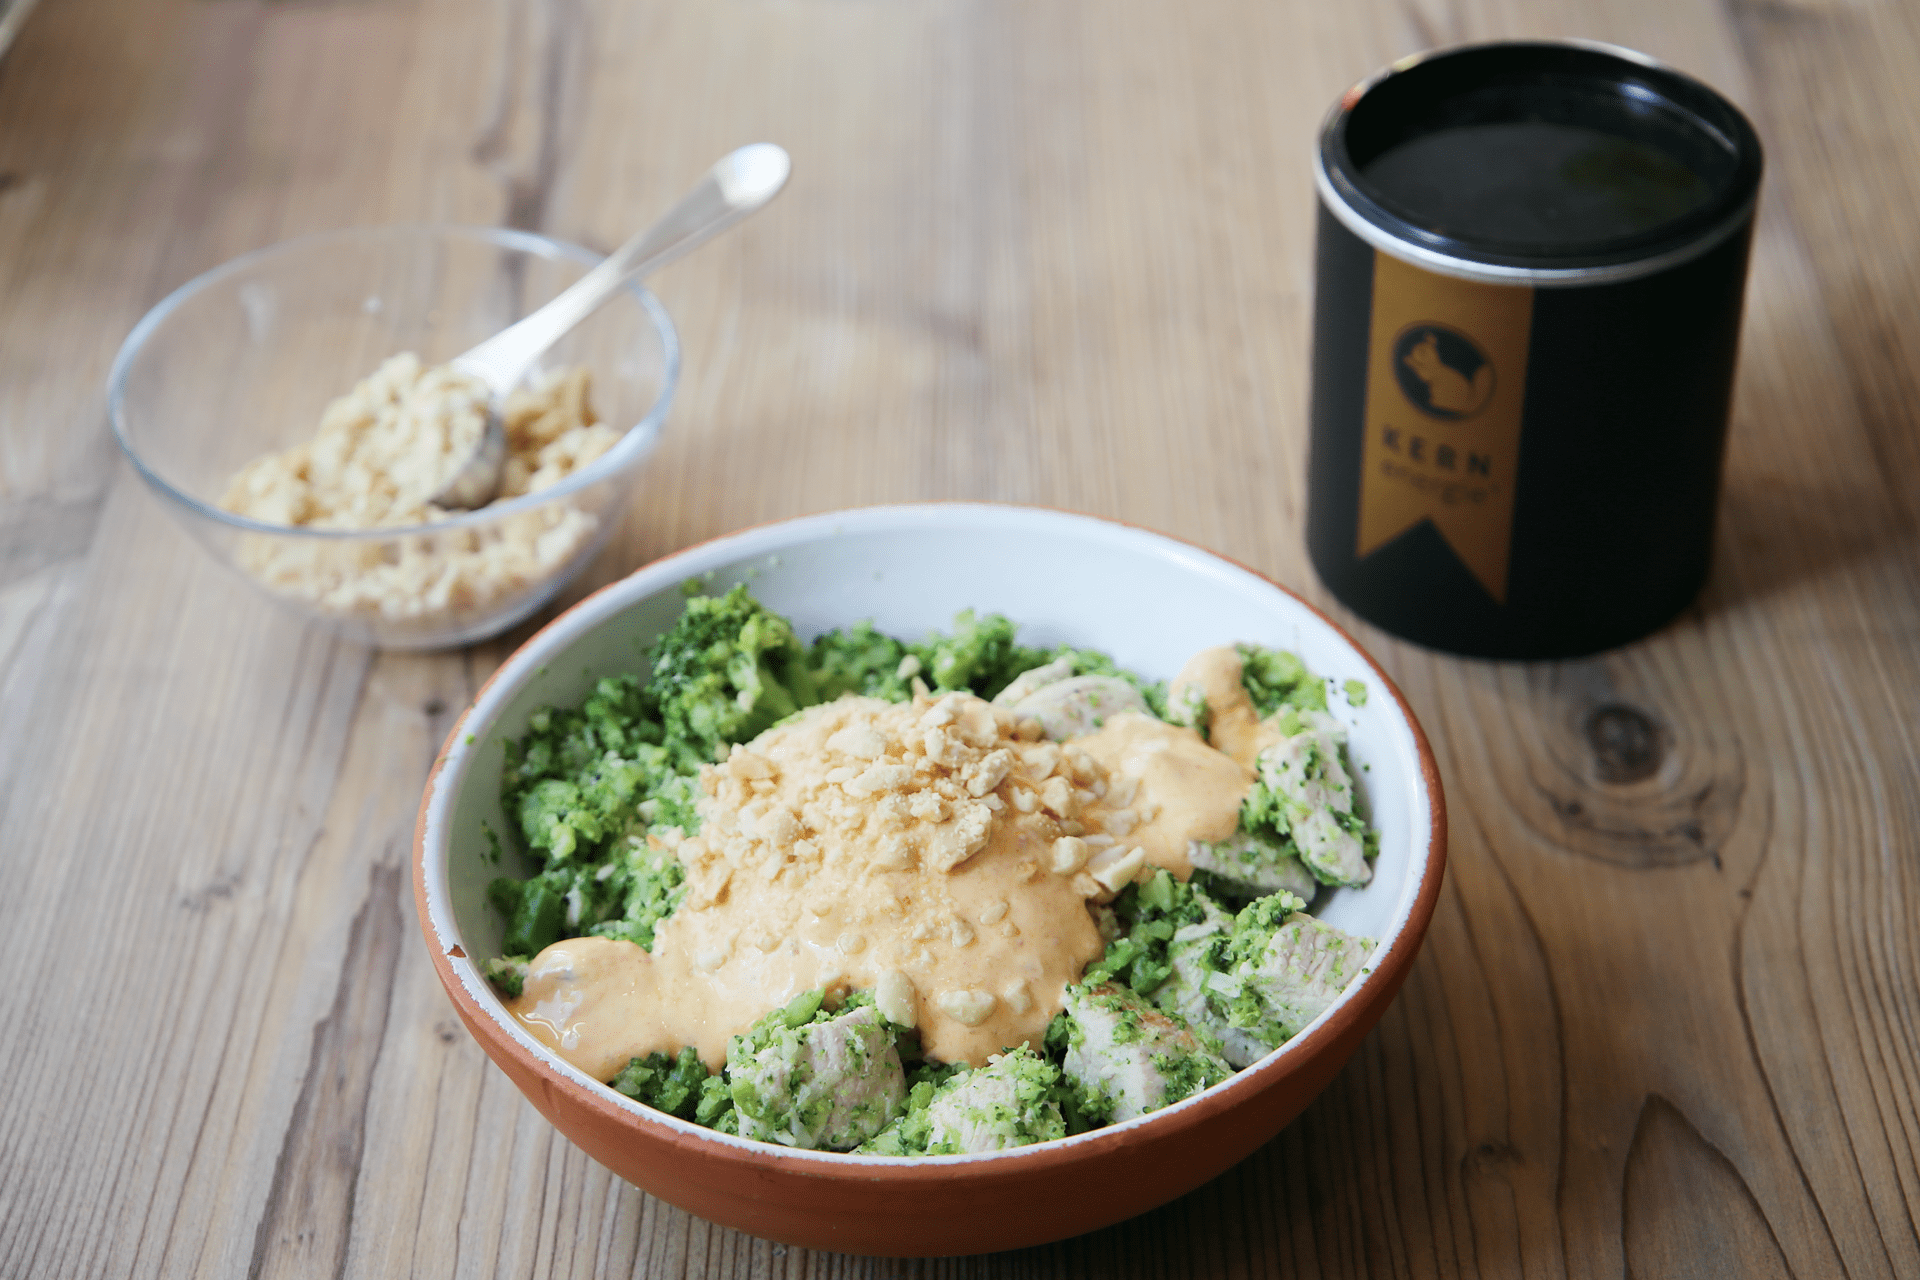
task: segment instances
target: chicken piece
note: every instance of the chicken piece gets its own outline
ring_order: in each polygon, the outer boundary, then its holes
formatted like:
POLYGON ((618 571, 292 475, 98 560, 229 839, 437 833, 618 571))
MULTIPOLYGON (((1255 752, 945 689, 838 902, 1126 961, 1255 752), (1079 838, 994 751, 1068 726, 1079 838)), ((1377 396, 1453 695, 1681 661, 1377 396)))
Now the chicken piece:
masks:
POLYGON ((958 1076, 944 1085, 928 1107, 929 1130, 926 1154, 979 1153, 1021 1146, 1065 1136, 1065 1124, 1059 1108, 1050 1096, 1059 1074, 1052 1064, 1026 1047, 1007 1052, 989 1066, 958 1076))
POLYGON ((1007 706, 1016 716, 1037 720, 1050 740, 1061 741, 1093 732, 1109 717, 1127 709, 1151 714, 1141 693, 1131 683, 1117 677, 1100 675, 1082 675, 1048 682, 1007 706))
POLYGON ((1065 994, 1065 1010, 1072 1024, 1062 1070, 1090 1094, 1101 1096, 1112 1103, 1111 1119, 1118 1123, 1174 1103, 1232 1076, 1232 1067, 1181 1018, 1154 1007, 1125 986, 1104 983, 1090 987, 1070 986, 1065 994))
POLYGON ((995 705, 1012 706, 1044 686, 1069 678, 1073 675, 1074 663, 1071 657, 1060 657, 1038 667, 1032 668, 1018 675, 991 700, 995 705))
POLYGON ((1259 780, 1276 802, 1276 826, 1291 837, 1305 866, 1323 883, 1356 886, 1366 883, 1372 874, 1362 837, 1364 825, 1354 812, 1352 782, 1342 762, 1346 728, 1325 712, 1285 710, 1270 723, 1281 735, 1280 740, 1260 751, 1255 765, 1259 780))
POLYGON ((778 1009, 728 1045, 728 1068, 741 1136, 801 1148, 850 1150, 876 1135, 900 1113, 905 1100, 905 1077, 890 1025, 872 1006, 864 1005, 818 1020, 790 1027, 778 1009))
POLYGON ((1204 914, 1203 920, 1179 928, 1169 943, 1167 957, 1172 973, 1152 994, 1153 1004, 1221 1042, 1221 1055, 1234 1069, 1243 1069, 1270 1052, 1272 1047, 1249 1031, 1231 1025, 1224 1014, 1209 1001, 1209 978, 1230 968, 1227 947, 1234 925, 1234 917, 1195 889, 1204 914))
POLYGON ((1241 831, 1224 841, 1210 843, 1199 841, 1190 842, 1188 850, 1189 861, 1193 867, 1211 872, 1252 898, 1285 890, 1305 899, 1311 899, 1318 887, 1316 881, 1287 846, 1255 833, 1241 831))
POLYGON ((1374 944, 1371 940, 1350 935, 1301 912, 1299 900, 1288 894, 1277 894, 1249 905, 1238 916, 1229 946, 1232 969, 1207 979, 1216 1007, 1225 1007, 1231 1024, 1274 1046, 1303 1031, 1362 972, 1374 944))

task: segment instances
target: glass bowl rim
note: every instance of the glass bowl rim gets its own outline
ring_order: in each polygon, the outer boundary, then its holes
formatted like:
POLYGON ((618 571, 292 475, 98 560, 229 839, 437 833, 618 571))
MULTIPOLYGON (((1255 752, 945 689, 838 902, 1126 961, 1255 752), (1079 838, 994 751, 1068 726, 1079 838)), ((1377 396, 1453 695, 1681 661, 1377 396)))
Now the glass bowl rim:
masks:
POLYGON ((587 466, 551 486, 481 508, 455 513, 432 523, 352 529, 318 528, 265 522, 227 511, 182 490, 143 459, 128 437, 124 406, 127 378, 146 344, 186 302, 213 286, 279 256, 336 242, 411 236, 474 240, 556 261, 574 261, 590 269, 605 257, 590 249, 538 233, 509 228, 443 223, 399 223, 321 231, 282 240, 234 257, 182 283, 146 312, 126 337, 115 356, 107 380, 108 415, 115 441, 138 473, 152 488, 198 516, 241 531, 294 538, 385 541, 484 525, 513 514, 533 510, 589 486, 648 452, 657 437, 676 393, 681 364, 681 349, 676 328, 660 299, 636 281, 624 286, 650 318, 662 344, 663 375, 658 394, 642 419, 628 428, 614 446, 587 466))

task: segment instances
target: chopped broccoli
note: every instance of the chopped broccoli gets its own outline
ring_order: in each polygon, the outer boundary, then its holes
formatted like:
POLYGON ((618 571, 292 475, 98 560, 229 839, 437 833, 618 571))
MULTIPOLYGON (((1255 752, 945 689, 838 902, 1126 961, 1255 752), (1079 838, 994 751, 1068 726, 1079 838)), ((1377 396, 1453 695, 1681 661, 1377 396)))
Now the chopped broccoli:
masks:
POLYGON ((509 919, 501 950, 508 956, 531 957, 561 938, 594 935, 621 938, 651 950, 656 925, 675 910, 684 896, 684 869, 670 851, 652 848, 640 836, 633 836, 607 861, 596 866, 556 864, 525 880, 498 877, 488 885, 489 900, 509 919))
POLYGON ((624 939, 651 951, 656 927, 676 910, 685 896, 685 868, 669 849, 654 847, 638 836, 630 837, 624 857, 615 860, 609 873, 604 866, 595 876, 602 877, 611 898, 597 920, 585 931, 589 934, 624 939))
POLYGON ((635 1056, 610 1084, 615 1090, 656 1109, 686 1119, 693 1119, 710 1075, 693 1046, 685 1046, 674 1059, 662 1052, 654 1052, 643 1058, 635 1056))
POLYGON ((693 1116, 694 1121, 700 1125, 733 1134, 739 1134, 738 1116, 735 1110, 731 1086, 724 1074, 715 1074, 702 1081, 693 1116))
POLYGON ((849 692, 900 703, 911 697, 910 677, 919 670, 919 660, 910 657, 902 643, 877 631, 870 621, 862 621, 845 631, 832 630, 816 638, 808 652, 808 664, 813 674, 819 699, 826 702, 849 692))
POLYGON ((1128 885, 1111 905, 1116 920, 1126 931, 1110 941, 1103 956, 1086 969, 1082 980, 1090 985, 1111 980, 1125 983, 1142 996, 1151 994, 1172 972, 1167 956, 1169 943, 1179 928, 1202 918, 1202 907, 1193 889, 1160 868, 1145 883, 1128 885))
POLYGON ((568 906, 567 895, 573 891, 578 872, 564 868, 551 872, 543 872, 524 881, 503 877, 494 879, 488 886, 488 899, 509 920, 501 946, 503 956, 528 958, 559 939, 565 926, 568 906))
POLYGON ((920 661, 923 676, 935 691, 968 690, 989 700, 1019 674, 1048 660, 1046 651, 1019 646, 1015 641, 1016 625, 1000 613, 979 617, 969 608, 956 615, 952 635, 931 634, 925 641, 908 646, 909 652, 920 661))
POLYGON ((505 744, 506 763, 502 781, 502 805, 518 826, 526 851, 545 861, 599 862, 614 839, 626 834, 647 802, 664 793, 674 795, 678 780, 660 743, 662 731, 637 680, 630 675, 601 679, 580 710, 544 708, 531 715, 526 735, 505 744))
POLYGON ((645 696, 659 707, 667 745, 682 771, 691 771, 701 763, 723 760, 731 744, 748 740, 780 720, 821 700, 806 650, 784 618, 768 610, 740 584, 721 597, 690 597, 678 622, 654 645, 645 696))
POLYGON ((1285 707, 1307 710, 1326 710, 1325 684, 1310 672, 1298 656, 1290 652, 1243 643, 1236 646, 1242 660, 1241 683, 1246 690, 1259 718, 1265 720, 1285 707))

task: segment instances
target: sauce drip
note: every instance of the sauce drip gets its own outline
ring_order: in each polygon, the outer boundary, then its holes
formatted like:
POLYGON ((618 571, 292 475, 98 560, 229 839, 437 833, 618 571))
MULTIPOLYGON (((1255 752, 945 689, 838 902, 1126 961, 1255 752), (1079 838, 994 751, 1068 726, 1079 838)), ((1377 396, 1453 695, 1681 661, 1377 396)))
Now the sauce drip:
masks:
POLYGON ((1251 772, 1261 750, 1281 740, 1277 732, 1262 722, 1242 682, 1243 659, 1233 645, 1204 649, 1189 658, 1170 685, 1170 698, 1177 699, 1185 687, 1198 686, 1209 708, 1208 741, 1215 748, 1251 772))
POLYGON ((1137 845, 1146 851, 1147 861, 1185 880, 1191 876, 1188 844, 1195 841, 1212 843, 1226 840, 1237 831, 1240 805, 1253 779, 1252 770, 1205 743, 1193 729, 1168 724, 1134 711, 1108 718, 1100 730, 1076 741, 1079 747, 1105 767, 1109 775, 1105 828, 1121 844, 1137 845), (1129 812, 1134 816, 1132 823, 1116 815, 1129 812))

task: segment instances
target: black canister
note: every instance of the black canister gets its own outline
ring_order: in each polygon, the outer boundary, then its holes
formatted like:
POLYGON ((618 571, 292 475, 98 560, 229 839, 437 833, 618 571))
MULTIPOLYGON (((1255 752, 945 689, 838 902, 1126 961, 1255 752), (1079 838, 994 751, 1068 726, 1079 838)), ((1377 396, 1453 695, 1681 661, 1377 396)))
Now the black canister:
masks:
POLYGON ((1310 558, 1331 592, 1365 619, 1421 645, 1482 657, 1539 658, 1584 655, 1644 636, 1672 618, 1696 596, 1708 569, 1755 201, 1762 170, 1761 145, 1742 113, 1704 84, 1629 51, 1591 44, 1514 42, 1451 49, 1406 59, 1345 94, 1322 128, 1307 531, 1310 558))

